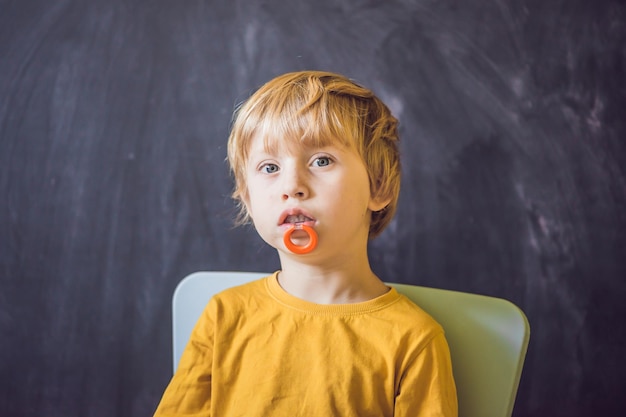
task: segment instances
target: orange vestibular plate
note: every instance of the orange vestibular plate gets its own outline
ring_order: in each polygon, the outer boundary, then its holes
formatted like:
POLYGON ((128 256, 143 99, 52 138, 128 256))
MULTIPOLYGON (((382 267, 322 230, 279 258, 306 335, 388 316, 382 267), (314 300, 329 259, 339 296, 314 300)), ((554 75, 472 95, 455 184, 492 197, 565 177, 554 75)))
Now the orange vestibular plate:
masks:
POLYGON ((301 224, 291 226, 284 234, 283 240, 286 247, 292 252, 296 254, 305 254, 309 253, 314 250, 317 244, 318 238, 317 234, 313 228, 309 226, 301 224), (300 246, 294 244, 291 240, 291 234, 296 230, 302 230, 306 232, 309 237, 309 241, 306 245, 300 246))

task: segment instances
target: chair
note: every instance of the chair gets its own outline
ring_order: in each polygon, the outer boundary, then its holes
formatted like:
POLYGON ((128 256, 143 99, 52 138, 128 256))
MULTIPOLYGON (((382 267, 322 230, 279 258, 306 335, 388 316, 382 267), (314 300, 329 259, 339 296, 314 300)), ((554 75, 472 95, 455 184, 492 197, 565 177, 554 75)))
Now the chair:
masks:
MULTIPOLYGON (((454 376, 457 387, 460 417, 507 417, 511 416, 530 335, 529 324, 523 312, 511 302, 502 299, 473 294, 402 284, 388 283, 425 310, 443 326, 450 347, 454 376)), ((173 297, 173 361, 175 369, 195 323, 212 295, 227 288, 269 275, 269 273, 239 272, 197 272, 186 277, 178 284, 173 297)))

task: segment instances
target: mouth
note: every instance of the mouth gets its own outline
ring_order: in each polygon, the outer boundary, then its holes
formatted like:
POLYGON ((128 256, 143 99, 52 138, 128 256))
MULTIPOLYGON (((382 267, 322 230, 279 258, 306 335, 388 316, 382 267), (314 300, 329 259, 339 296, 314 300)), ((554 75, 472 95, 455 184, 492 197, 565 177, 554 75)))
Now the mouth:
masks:
POLYGON ((299 209, 291 209, 287 210, 281 214, 278 224, 281 226, 285 226, 305 224, 311 226, 315 225, 315 219, 309 214, 299 209))
POLYGON ((300 224, 313 221, 313 219, 301 214, 297 215, 290 215, 286 217, 283 223, 300 224))

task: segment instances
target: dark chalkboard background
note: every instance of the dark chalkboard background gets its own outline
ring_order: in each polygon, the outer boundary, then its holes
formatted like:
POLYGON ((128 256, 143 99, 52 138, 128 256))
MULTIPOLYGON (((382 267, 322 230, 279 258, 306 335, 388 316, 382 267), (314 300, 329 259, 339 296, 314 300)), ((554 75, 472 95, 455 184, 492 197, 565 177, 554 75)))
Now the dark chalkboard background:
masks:
POLYGON ((616 415, 625 411, 626 273, 626 6, 620 1, 553 0, 503 1, 473 0, 353 1, 47 0, 1 0, 0 5, 0 416, 147 416, 154 410, 171 372, 170 297, 181 277, 196 270, 275 270, 278 259, 249 228, 233 229, 225 146, 232 108, 263 82, 283 72, 304 69, 324 69, 341 72, 374 89, 401 119, 404 182, 397 220, 371 247, 372 266, 383 279, 487 294, 510 299, 524 309, 532 325, 532 337, 514 416, 565 416, 616 415))

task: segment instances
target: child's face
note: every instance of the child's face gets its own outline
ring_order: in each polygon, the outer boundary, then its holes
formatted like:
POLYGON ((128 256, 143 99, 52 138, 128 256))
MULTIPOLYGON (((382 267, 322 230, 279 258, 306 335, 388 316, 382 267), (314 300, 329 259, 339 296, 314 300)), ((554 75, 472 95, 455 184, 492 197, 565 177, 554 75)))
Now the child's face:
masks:
MULTIPOLYGON (((375 201, 371 198, 369 180, 365 165, 356 151, 340 146, 327 146, 320 148, 301 145, 284 146, 275 151, 267 150, 261 138, 257 137, 251 141, 246 175, 248 192, 244 202, 259 234, 267 243, 284 253, 290 253, 284 246, 283 235, 292 223, 303 223, 314 228, 320 238, 317 247, 310 254, 296 256, 312 256, 325 253, 339 255, 345 250, 362 249, 367 243, 370 220, 370 210, 381 210, 387 203, 375 201)), ((308 243, 308 235, 303 231, 295 231, 292 235, 292 241, 299 246, 308 243)))

